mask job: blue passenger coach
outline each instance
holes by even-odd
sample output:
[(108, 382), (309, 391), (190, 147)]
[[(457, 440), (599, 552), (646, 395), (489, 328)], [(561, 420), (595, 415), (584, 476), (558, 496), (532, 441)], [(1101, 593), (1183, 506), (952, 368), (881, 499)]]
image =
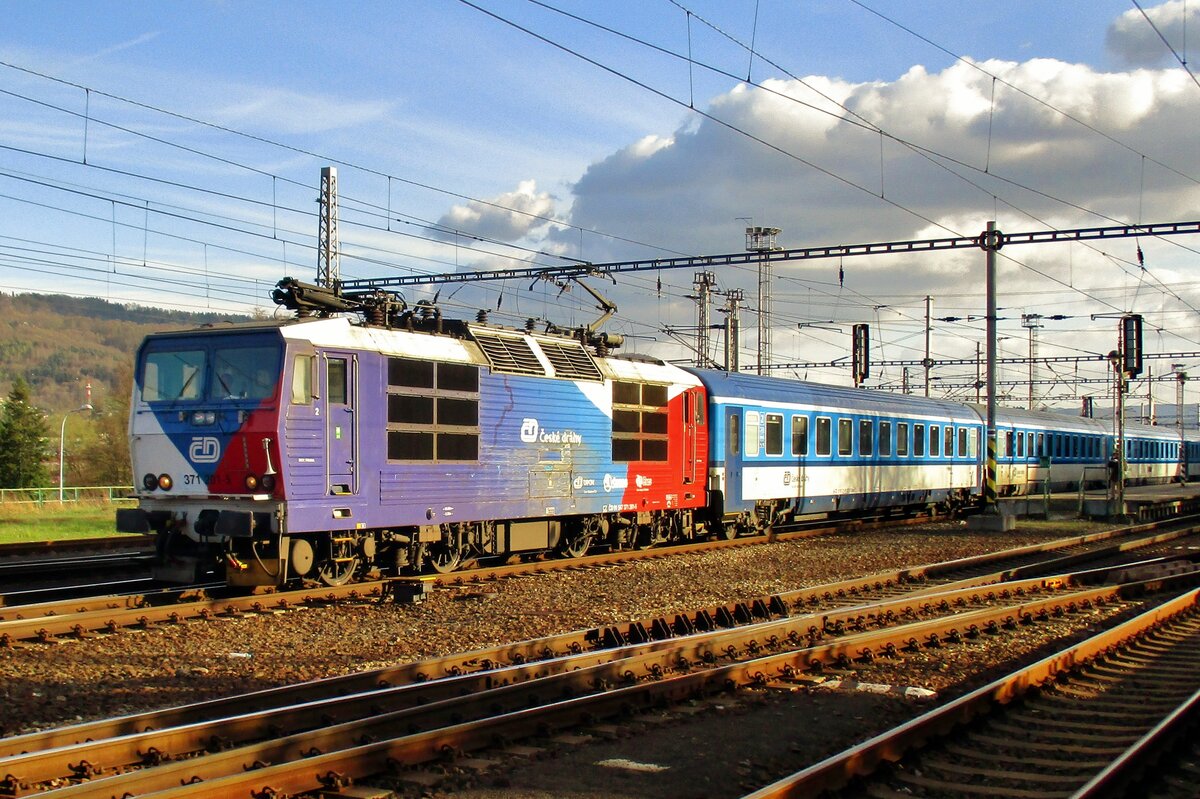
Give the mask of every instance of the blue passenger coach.
[(950, 402), (744, 374), (692, 369), (710, 395), (710, 449), (709, 474), (710, 504), (720, 512), (727, 533), (736, 534), (752, 527), (765, 528), (777, 521), (802, 515), (941, 504), (949, 508), (965, 503), (980, 492), (982, 419), (971, 407)]

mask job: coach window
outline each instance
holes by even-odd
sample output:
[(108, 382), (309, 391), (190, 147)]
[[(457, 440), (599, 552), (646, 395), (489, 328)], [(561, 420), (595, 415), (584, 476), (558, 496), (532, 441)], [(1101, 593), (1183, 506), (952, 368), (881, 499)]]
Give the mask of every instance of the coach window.
[(898, 456), (906, 457), (909, 453), (909, 424), (905, 422), (901, 422), (897, 424), (897, 444), (896, 451)]
[(853, 442), (852, 438), (853, 434), (852, 420), (847, 418), (839, 418), (838, 423), (838, 450), (839, 456), (850, 456), (853, 452)]
[(971, 428), (969, 432), (968, 441), (968, 457), (974, 459), (977, 457), (979, 432), (978, 428)]
[(1001, 457), (1007, 457), (1011, 458), (1014, 452), (1014, 435), (1012, 431), (1005, 431), (1004, 447), (1003, 450), (1000, 454)]
[(968, 428), (964, 427), (958, 427), (958, 439), (957, 454), (960, 458), (968, 456)]
[(312, 381), (313, 364), (315, 360), (314, 355), (295, 355), (293, 369), (291, 389), (291, 404), (307, 405), (311, 403), (313, 398)]
[(792, 416), (792, 443), (791, 447), (793, 456), (807, 456), (809, 448), (808, 437), (808, 417), (802, 415)]
[(758, 412), (754, 411), (747, 411), (745, 414), (745, 423), (744, 452), (747, 457), (755, 457), (759, 454), (760, 448), (760, 416)]
[(874, 450), (873, 421), (864, 419), (859, 421), (859, 454), (865, 456), (870, 456), (874, 454)]
[(950, 425), (946, 425), (944, 429), (944, 442), (943, 451), (947, 457), (952, 457), (954, 454), (954, 428)]
[(1018, 432), (1016, 435), (1016, 444), (1017, 450), (1016, 454), (1018, 458), (1025, 458), (1025, 437), (1023, 433)]
[(819, 456), (829, 456), (831, 452), (832, 429), (830, 417), (817, 417), (816, 422), (816, 454)]
[(929, 455), (932, 457), (938, 457), (940, 454), (940, 445), (939, 428), (935, 425), (931, 425), (929, 429)]
[(921, 457), (925, 455), (925, 424), (914, 424), (913, 453), (914, 457)]
[(778, 456), (783, 454), (783, 416), (780, 414), (766, 414), (765, 423), (766, 443), (766, 454), (770, 456)]
[(736, 414), (729, 416), (729, 422), (727, 431), (728, 443), (728, 452), (732, 455), (739, 455), (741, 450), (740, 437), (740, 417)]
[(1036, 438), (1037, 444), (1036, 449), (1036, 453), (1040, 458), (1049, 455), (1045, 447), (1044, 434), (1042, 433), (1037, 433)]
[(879, 455), (884, 456), (890, 456), (892, 452), (891, 422), (885, 421), (879, 421), (878, 444)]

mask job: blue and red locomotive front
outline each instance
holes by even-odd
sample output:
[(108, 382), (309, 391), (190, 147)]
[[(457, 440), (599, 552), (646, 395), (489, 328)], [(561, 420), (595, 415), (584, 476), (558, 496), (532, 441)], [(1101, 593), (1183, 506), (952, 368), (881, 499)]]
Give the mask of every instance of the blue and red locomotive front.
[(215, 571), (235, 585), (277, 584), (301, 578), (337, 584), (372, 571), (452, 570), (464, 559), (553, 550), (577, 556), (594, 544), (629, 546), (677, 540), (702, 530), (708, 443), (704, 389), (688, 372), (657, 361), (595, 356), (575, 338), (458, 323), (451, 329), (400, 329), (360, 324), (336, 317), (218, 327), (150, 336), (139, 351), (129, 432), (140, 507), (119, 514), (119, 529), (155, 533), (159, 543), (158, 577), (175, 582), (198, 580)]

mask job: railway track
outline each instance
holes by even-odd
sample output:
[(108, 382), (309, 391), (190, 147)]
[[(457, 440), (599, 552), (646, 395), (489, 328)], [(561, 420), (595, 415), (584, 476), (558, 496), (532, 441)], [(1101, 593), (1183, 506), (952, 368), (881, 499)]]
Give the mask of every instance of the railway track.
[[(155, 584), (149, 577), (85, 584), (45, 585), (44, 580), (103, 571), (143, 570), (153, 561), (153, 540), (144, 537), (119, 536), (106, 538), (21, 543), (0, 545), (0, 585), (33, 581), (29, 587), (0, 592), (0, 608), (39, 604), (53, 605), (53, 595), (83, 603), (99, 601), (101, 607), (112, 606), (111, 598), (118, 594), (127, 597), (124, 603), (137, 606), (148, 604), (159, 591), (149, 590), (146, 598), (138, 598), (138, 588), (154, 588)], [(553, 558), (535, 559), (514, 564), (472, 565), (466, 569), (428, 578), (402, 578), (391, 584), (408, 586), (459, 584), (467, 580), (489, 579), (575, 568), (579, 563), (588, 568), (639, 559), (654, 558), (759, 544), (769, 540), (790, 540), (836, 532), (918, 524), (929, 521), (931, 515), (922, 513), (903, 517), (867, 517), (831, 522), (827, 520), (788, 525), (786, 529), (768, 536), (750, 536), (729, 540), (708, 540), (668, 547), (627, 551), (604, 551), (587, 557), (565, 560)], [(384, 581), (366, 580), (355, 584), (369, 591)], [(41, 613), (32, 607), (21, 613), (25, 616)], [(344, 587), (336, 585), (330, 593), (337, 596)], [(301, 593), (322, 589), (317, 586), (307, 586)], [(51, 607), (50, 612), (57, 613), (59, 607)], [(275, 593), (274, 588), (261, 593)]]
[[(840, 790), (843, 796), (902, 797), (979, 795), (1090, 799), (1106, 796), (1147, 795), (1144, 781), (1160, 770), (1160, 757), (1184, 744), (1195, 752), (1194, 733), (1200, 705), (1200, 674), (1195, 665), (1200, 652), (1200, 591), (1192, 589), (1136, 618), (1009, 675), (899, 727), (750, 795), (747, 799), (807, 797)], [(1177, 761), (1174, 774), (1155, 774), (1166, 789), (1186, 787), (1180, 795), (1195, 796), (1195, 782), (1185, 783), (1186, 767)]]
[[(152, 540), (141, 536), (123, 536), (91, 539), (77, 539), (42, 542), (0, 544), (0, 584), (10, 586), (25, 583), (60, 581), (64, 578), (99, 573), (120, 573), (148, 569), (152, 562), (154, 545)], [(0, 596), (0, 606), (14, 603), (9, 590)]]
[[(553, 560), (514, 564), (434, 577), (384, 579), (331, 587), (324, 586), (244, 596), (220, 596), (213, 586), (58, 601), (0, 609), (0, 647), (26, 642), (48, 642), (59, 637), (114, 633), (127, 628), (144, 629), (156, 623), (175, 623), (248, 613), (270, 613), (343, 601), (382, 601), (411, 599), (442, 585), (486, 587), (493, 580), (548, 571), (601, 568), (641, 559), (671, 557), (762, 542), (754, 538), (728, 541), (712, 541), (672, 548), (613, 552), (569, 560)], [(812, 590), (808, 589), (742, 602), (736, 608), (714, 608), (709, 618), (646, 621), (644, 633), (635, 628), (607, 631), (610, 637), (649, 635), (664, 628), (712, 625), (762, 614), (764, 608), (802, 603), (811, 609), (893, 592), (908, 593), (916, 582), (931, 586), (975, 585), (1074, 568), (1083, 563), (1102, 564), (1132, 549), (1146, 552), (1143, 558), (1182, 557), (1176, 550), (1178, 540), (1192, 534), (1189, 526), (1157, 533), (1163, 526), (1151, 523), (960, 560), (882, 573)]]
[(60, 557), (64, 555), (97, 552), (127, 551), (132, 550), (149, 551), (153, 550), (153, 540), (147, 536), (135, 535), (120, 535), (90, 538), (64, 539), (41, 541), (0, 543), (0, 561), (15, 559), (23, 559), (36, 556)]
[[(824, 587), (763, 607), (739, 605), (697, 611), (675, 619), (678, 630), (664, 629), (665, 619), (631, 624), (627, 630), (592, 630), (171, 710), (0, 740), (0, 774), (9, 774), (8, 791), (21, 794), (84, 780), (46, 795), (58, 797), (134, 795), (163, 790), (162, 796), (243, 796), (247, 786), (292, 794), (322, 788), (333, 791), (350, 780), (438, 761), (450, 750), (466, 751), (557, 729), (577, 729), (601, 718), (742, 686), (795, 682), (866, 659), (900, 657), (908, 650), (940, 646), (1097, 608), (1123, 606), (1168, 583), (1196, 582), (1196, 574), (1118, 585), (1088, 585), (1103, 578), (1091, 572), (1014, 580), (1002, 588), (909, 586), (919, 589), (907, 596), (865, 603), (852, 601), (840, 611), (788, 612), (822, 596), (849, 596), (846, 585)], [(718, 622), (703, 630), (705, 618)]]

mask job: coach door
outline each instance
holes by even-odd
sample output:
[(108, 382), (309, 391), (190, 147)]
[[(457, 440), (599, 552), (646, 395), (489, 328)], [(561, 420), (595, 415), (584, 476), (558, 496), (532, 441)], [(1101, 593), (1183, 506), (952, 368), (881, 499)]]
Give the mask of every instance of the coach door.
[(725, 440), (725, 490), (724, 501), (726, 513), (741, 506), (742, 502), (742, 488), (743, 464), (742, 460), (744, 449), (742, 421), (743, 408), (730, 406), (725, 408), (724, 428)]
[(685, 485), (696, 483), (697, 462), (699, 459), (697, 429), (699, 422), (700, 405), (696, 392), (686, 391), (683, 394), (683, 438), (684, 450), (683, 481)]
[(323, 353), (322, 358), (322, 371), (326, 419), (326, 467), (329, 493), (336, 496), (358, 493), (358, 422), (356, 410), (357, 390), (357, 359), (354, 355), (337, 353)]

